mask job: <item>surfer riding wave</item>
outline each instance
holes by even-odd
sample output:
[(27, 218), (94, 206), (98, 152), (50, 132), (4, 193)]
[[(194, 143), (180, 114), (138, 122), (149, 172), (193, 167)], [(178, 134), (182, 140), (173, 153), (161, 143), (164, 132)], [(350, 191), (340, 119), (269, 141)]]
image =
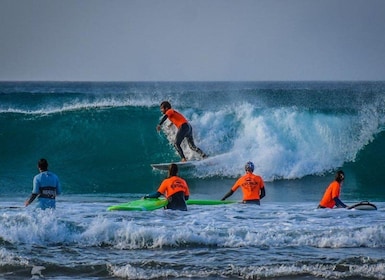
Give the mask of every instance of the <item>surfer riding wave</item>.
[(184, 116), (180, 113), (171, 108), (171, 104), (167, 101), (163, 101), (160, 105), (160, 110), (164, 115), (160, 122), (157, 126), (157, 131), (159, 132), (163, 123), (165, 122), (167, 118), (176, 126), (178, 130), (175, 138), (174, 145), (177, 151), (181, 158), (182, 162), (188, 161), (187, 160), (181, 147), (182, 140), (186, 138), (188, 144), (190, 149), (198, 153), (202, 158), (206, 158), (207, 156), (202, 150), (195, 145), (193, 138), (192, 127)]

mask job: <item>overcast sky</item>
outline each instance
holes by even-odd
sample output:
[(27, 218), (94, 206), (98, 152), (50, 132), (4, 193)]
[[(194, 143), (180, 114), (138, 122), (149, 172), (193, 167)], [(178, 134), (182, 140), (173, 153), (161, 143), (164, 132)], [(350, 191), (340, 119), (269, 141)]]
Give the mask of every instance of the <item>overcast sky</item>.
[(385, 80), (385, 0), (226, 0), (143, 0), (131, 1), (105, 0), (0, 0), (0, 80), (111, 81), (228, 81), (295, 80)]

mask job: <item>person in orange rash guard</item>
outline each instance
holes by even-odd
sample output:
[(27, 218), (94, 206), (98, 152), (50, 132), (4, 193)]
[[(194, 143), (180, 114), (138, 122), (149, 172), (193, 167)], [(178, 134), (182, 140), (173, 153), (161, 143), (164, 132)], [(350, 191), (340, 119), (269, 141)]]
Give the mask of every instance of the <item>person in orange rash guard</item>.
[(160, 105), (160, 110), (164, 115), (160, 122), (157, 126), (157, 131), (159, 132), (163, 123), (165, 122), (167, 118), (176, 126), (178, 130), (175, 138), (174, 145), (177, 151), (181, 158), (181, 161), (187, 161), (187, 160), (181, 147), (182, 140), (186, 138), (188, 144), (191, 149), (199, 154), (202, 158), (206, 158), (208, 156), (204, 152), (195, 145), (193, 138), (192, 128), (188, 121), (182, 114), (171, 108), (171, 104), (167, 101), (163, 101)]
[(251, 162), (246, 162), (245, 168), (246, 174), (239, 178), (230, 190), (221, 200), (223, 201), (229, 197), (240, 187), (242, 188), (243, 196), (243, 203), (251, 203), (260, 205), (260, 201), (266, 194), (264, 186), (264, 182), (261, 176), (253, 174), (254, 168), (254, 164)]
[(144, 196), (144, 199), (149, 198), (157, 198), (163, 195), (167, 198), (168, 202), (167, 206), (164, 207), (167, 209), (187, 211), (187, 206), (185, 201), (189, 199), (190, 191), (189, 193), (189, 188), (185, 180), (177, 175), (178, 171), (178, 166), (175, 164), (170, 164), (168, 171), (168, 177), (163, 181), (159, 187), (157, 192)]
[(335, 176), (335, 180), (331, 183), (330, 184), (325, 191), (323, 196), (319, 204), (318, 208), (332, 208), (336, 206), (338, 208), (346, 208), (347, 206), (339, 199), (341, 186), (343, 185), (344, 179), (344, 172), (341, 170), (337, 172)]

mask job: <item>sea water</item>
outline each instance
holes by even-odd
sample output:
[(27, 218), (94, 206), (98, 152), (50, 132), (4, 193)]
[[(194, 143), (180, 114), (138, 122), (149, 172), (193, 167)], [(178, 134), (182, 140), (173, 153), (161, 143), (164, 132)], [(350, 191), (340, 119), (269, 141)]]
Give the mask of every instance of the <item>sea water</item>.
[[(385, 82), (251, 82), (163, 83), (0, 82), (0, 278), (7, 279), (43, 278), (50, 279), (289, 279), (385, 279), (385, 171)], [(160, 210), (149, 212), (105, 211), (108, 206), (138, 199), (145, 194), (156, 190), (167, 173), (150, 168), (151, 163), (179, 161), (172, 143), (174, 129), (159, 133), (154, 129), (162, 116), (158, 106), (162, 100), (169, 100), (173, 107), (184, 114), (192, 124), (196, 145), (210, 156), (206, 164), (193, 169), (180, 170), (180, 174), (189, 183), (192, 199), (220, 199), (244, 171), (244, 163), (250, 160), (255, 163), (255, 172), (265, 179), (266, 195), (260, 206), (236, 204), (212, 206), (190, 205), (187, 212)], [(35, 210), (36, 202), (25, 209), (24, 202), (31, 194), (33, 177), (37, 172), (37, 160), (42, 157), (48, 158), (49, 169), (59, 175), (64, 193), (57, 198), (57, 210)], [(348, 205), (367, 199), (377, 205), (378, 211), (366, 211), (316, 208), (325, 189), (338, 169), (345, 170), (346, 178), (340, 198)], [(189, 160), (198, 157), (184, 145)], [(241, 190), (228, 199), (242, 200)]]

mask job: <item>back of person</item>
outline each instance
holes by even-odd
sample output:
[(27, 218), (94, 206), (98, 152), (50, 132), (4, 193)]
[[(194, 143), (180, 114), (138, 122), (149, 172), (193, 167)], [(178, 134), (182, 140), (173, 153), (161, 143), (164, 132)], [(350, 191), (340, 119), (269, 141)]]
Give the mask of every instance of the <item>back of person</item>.
[(166, 208), (176, 210), (182, 210), (187, 211), (187, 206), (184, 198), (189, 196), (189, 190), (187, 184), (184, 179), (177, 176), (172, 176), (172, 177), (165, 179), (160, 186), (158, 190), (160, 193), (164, 193), (169, 202)]
[(24, 202), (26, 207), (32, 203), (38, 197), (38, 207), (42, 209), (52, 208), (56, 208), (56, 196), (61, 194), (61, 187), (59, 179), (57, 175), (52, 172), (48, 171), (48, 161), (43, 158), (38, 161), (39, 174), (35, 175), (33, 179), (33, 184), (32, 193), (29, 199)]
[(166, 209), (176, 210), (187, 211), (187, 207), (185, 199), (185, 193), (182, 191), (174, 193), (172, 196), (171, 195), (168, 199), (168, 204), (166, 205)]
[(243, 194), (243, 201), (259, 200), (260, 198), (260, 192), (264, 185), (263, 181), (261, 177), (252, 173), (246, 173), (245, 175), (238, 179), (238, 181), (233, 185), (235, 186), (231, 190), (235, 191), (240, 187), (242, 188)]
[(224, 201), (234, 193), (238, 188), (242, 188), (243, 198), (243, 203), (247, 203), (260, 205), (260, 201), (266, 194), (263, 180), (261, 176), (253, 174), (254, 170), (254, 163), (250, 161), (245, 164), (245, 170), (246, 174), (239, 178), (235, 183), (230, 190), (221, 200)]
[(44, 171), (35, 176), (34, 181), (34, 186), (33, 193), (39, 194), (38, 199), (38, 207), (42, 209), (51, 208), (56, 208), (56, 199), (55, 201), (56, 196), (60, 194), (60, 190), (58, 187), (59, 181), (57, 176), (53, 173), (49, 171)]
[(178, 210), (187, 211), (187, 206), (185, 201), (189, 199), (190, 191), (187, 182), (183, 179), (177, 175), (178, 171), (178, 166), (174, 163), (169, 165), (168, 174), (168, 178), (164, 179), (156, 192), (151, 194), (146, 195), (143, 197), (144, 199), (151, 198), (157, 198), (163, 195), (167, 198), (168, 202), (166, 209)]

